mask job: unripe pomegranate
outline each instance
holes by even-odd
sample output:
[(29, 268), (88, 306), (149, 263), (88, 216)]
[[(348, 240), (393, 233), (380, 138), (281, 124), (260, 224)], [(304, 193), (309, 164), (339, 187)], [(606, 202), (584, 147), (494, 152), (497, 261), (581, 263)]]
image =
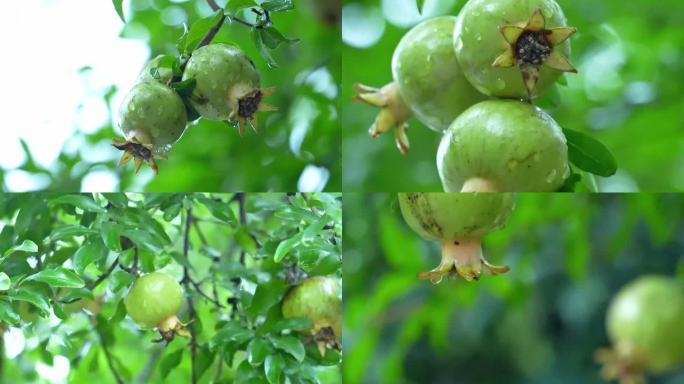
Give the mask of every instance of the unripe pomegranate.
[(636, 382), (643, 379), (643, 373), (648, 372), (657, 374), (666, 372), (684, 365), (684, 334), (681, 329), (684, 322), (684, 284), (676, 279), (663, 276), (644, 276), (630, 283), (620, 290), (611, 303), (607, 313), (606, 325), (609, 337), (613, 344), (613, 350), (603, 349), (598, 351), (597, 359), (604, 364), (603, 375), (606, 379), (619, 379), (623, 384)]
[(429, 279), (438, 284), (443, 278), (457, 274), (469, 281), (478, 280), (482, 274), (495, 275), (507, 272), (510, 268), (490, 265), (482, 254), (481, 240), (486, 234), (503, 227), (514, 209), (515, 201), (511, 193), (399, 193), (400, 209), (409, 227), (426, 240), (436, 240), (440, 242), (442, 251), (442, 258), (438, 267), (429, 272), (419, 273), (418, 278)]
[(244, 133), (245, 124), (249, 124), (257, 132), (257, 111), (274, 111), (278, 109), (263, 102), (263, 99), (274, 92), (276, 88), (260, 89), (260, 75), (252, 61), (236, 46), (225, 44), (210, 44), (194, 51), (185, 68), (182, 80), (195, 79), (196, 83), (190, 100), (192, 105), (202, 117), (212, 120), (227, 121), (238, 124), (240, 135)]
[(318, 345), (321, 355), (325, 354), (326, 346), (331, 345), (338, 349), (342, 336), (342, 290), (338, 279), (334, 277), (315, 276), (305, 280), (289, 291), (282, 304), (282, 313), (284, 318), (300, 317), (308, 319), (314, 327), (309, 331)]

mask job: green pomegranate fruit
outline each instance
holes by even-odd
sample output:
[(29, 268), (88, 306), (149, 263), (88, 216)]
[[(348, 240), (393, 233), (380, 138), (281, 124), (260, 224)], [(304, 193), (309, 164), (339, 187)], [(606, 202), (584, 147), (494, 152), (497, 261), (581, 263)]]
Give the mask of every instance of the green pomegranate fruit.
[[(138, 79), (138, 83), (149, 82), (159, 82), (163, 84), (169, 84), (173, 78), (173, 69), (166, 67), (159, 67), (159, 63), (166, 55), (158, 55), (153, 59), (149, 62), (146, 65), (140, 73)], [(158, 78), (155, 78), (152, 73), (153, 68), (157, 68), (157, 72)]]
[(551, 117), (539, 108), (529, 104), (513, 100), (492, 100), (479, 103), (469, 109), (456, 119), (443, 137), (437, 153), (437, 161), (438, 171), (445, 191), (479, 192), (534, 192), (555, 191), (562, 186), (570, 171), (568, 160), (566, 139), (561, 129)]
[(394, 79), (399, 85), (399, 90), (404, 100), (419, 120), (430, 128), (439, 132), (446, 130), (456, 117), (469, 107), (483, 100), (484, 96), (472, 87), (463, 74), (454, 52), (452, 40), (457, 17), (445, 16), (425, 21), (410, 30), (401, 40), (394, 53), (392, 61), (392, 71)]
[(456, 55), (466, 76), (473, 86), (486, 95), (499, 97), (531, 99), (539, 95), (556, 81), (565, 72), (576, 72), (575, 68), (569, 63), (570, 47), (569, 37), (575, 33), (577, 29), (568, 27), (562, 8), (553, 0), (471, 0), (461, 9), (454, 33), (454, 43)]
[(495, 275), (507, 272), (508, 268), (489, 264), (482, 254), (481, 240), (486, 234), (503, 227), (514, 209), (515, 201), (513, 194), (507, 193), (400, 193), (398, 198), (402, 214), (409, 227), (426, 240), (436, 240), (440, 242), (442, 251), (442, 258), (439, 266), (429, 272), (419, 273), (418, 278), (429, 279), (438, 284), (444, 277), (459, 275), (468, 281), (478, 280), (482, 274)]
[(138, 325), (145, 329), (158, 328), (162, 338), (168, 342), (173, 339), (173, 335), (189, 336), (188, 332), (176, 315), (183, 303), (183, 290), (177, 281), (165, 273), (152, 272), (137, 279), (124, 299), (124, 303), (128, 314)]
[(355, 88), (358, 94), (354, 99), (373, 106), (380, 107), (381, 111), (370, 130), (371, 137), (375, 137), (396, 127), (396, 145), (402, 154), (407, 153), (410, 146), (406, 130), (406, 121), (413, 115), (425, 125), (438, 132), (444, 131), (455, 118), (467, 108), (484, 99), (484, 95), (474, 89), (466, 79), (455, 56), (452, 41), (456, 17), (445, 16), (424, 21), (406, 33), (394, 51), (392, 62), (393, 82), (379, 89), (357, 84)]
[(127, 141), (115, 139), (114, 146), (124, 152), (120, 162), (121, 166), (134, 159), (136, 164), (135, 168), (137, 173), (143, 161), (148, 163), (155, 173), (159, 172), (153, 159), (164, 159), (166, 153), (174, 143), (178, 141), (186, 129), (187, 117), (186, 109), (179, 95), (169, 87), (157, 82), (149, 82), (136, 84), (122, 102), (120, 109), (119, 126)]
[(338, 278), (317, 276), (306, 279), (289, 291), (282, 303), (282, 313), (284, 318), (302, 317), (308, 319), (313, 325), (311, 332), (322, 356), (324, 355), (328, 344), (338, 349), (342, 334), (342, 311), (341, 288)]
[(625, 383), (637, 382), (645, 371), (660, 374), (684, 365), (684, 334), (681, 329), (684, 322), (684, 284), (672, 278), (652, 275), (641, 277), (627, 285), (619, 291), (608, 309), (606, 325), (609, 337), (613, 344), (613, 350), (600, 350), (597, 354), (598, 360), (604, 364), (603, 375), (608, 379), (618, 379)]
[(226, 44), (210, 44), (194, 51), (185, 68), (182, 80), (193, 79), (197, 81), (190, 100), (192, 105), (202, 117), (212, 120), (227, 121), (238, 124), (240, 135), (244, 134), (245, 123), (250, 125), (257, 132), (257, 111), (273, 111), (277, 109), (264, 103), (263, 99), (274, 92), (275, 88), (271, 88), (264, 90), (260, 90), (260, 75), (252, 61), (237, 47)]

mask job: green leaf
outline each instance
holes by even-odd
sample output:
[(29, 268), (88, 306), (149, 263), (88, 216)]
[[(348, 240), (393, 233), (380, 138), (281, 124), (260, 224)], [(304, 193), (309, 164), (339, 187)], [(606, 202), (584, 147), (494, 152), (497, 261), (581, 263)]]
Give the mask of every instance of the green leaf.
[(607, 177), (614, 175), (617, 170), (617, 161), (608, 149), (601, 143), (590, 136), (578, 131), (572, 130), (562, 129), (567, 139), (569, 161), (578, 168), (583, 170), (600, 176)]
[(262, 9), (271, 12), (279, 12), (286, 11), (294, 9), (294, 4), (292, 0), (271, 0), (262, 3), (261, 6)]
[(229, 205), (227, 203), (210, 199), (205, 197), (200, 197), (196, 200), (206, 207), (216, 219), (232, 224), (234, 224), (238, 221)]
[(284, 280), (275, 279), (268, 282), (260, 284), (257, 287), (250, 306), (246, 309), (246, 313), (253, 319), (261, 314), (265, 314), (272, 306), (280, 302), (281, 299), (288, 287)]
[(119, 208), (123, 208), (128, 206), (128, 200), (127, 196), (123, 193), (106, 193), (102, 195), (113, 205)]
[(98, 238), (91, 240), (78, 249), (73, 256), (72, 261), (76, 273), (82, 274), (86, 267), (92, 263), (99, 261), (106, 257), (108, 253), (108, 251), (103, 242)]
[(249, 254), (254, 254), (257, 250), (257, 244), (255, 240), (244, 226), (242, 226), (235, 232), (235, 238), (242, 249)]
[(231, 344), (237, 344), (239, 345), (253, 338), (254, 336), (254, 331), (246, 328), (238, 322), (234, 321), (229, 321), (216, 333), (212, 339), (212, 344), (216, 345)]
[(191, 26), (189, 32), (182, 37), (177, 46), (180, 52), (184, 53), (186, 55), (195, 50), (206, 34), (220, 22), (224, 18), (222, 10), (218, 10), (214, 15), (206, 17), (197, 21)]
[(0, 291), (7, 291), (11, 286), (11, 282), (9, 277), (6, 273), (2, 272), (0, 272)]
[(424, 0), (417, 0), (416, 4), (417, 4), (418, 13), (422, 15), (422, 11), (424, 6)]
[(48, 205), (51, 207), (61, 204), (70, 205), (81, 209), (84, 211), (96, 212), (100, 213), (102, 212), (106, 212), (106, 210), (95, 202), (92, 198), (87, 195), (62, 195), (56, 198), (49, 200)]
[(304, 231), (302, 241), (311, 241), (312, 238), (319, 236), (325, 225), (331, 221), (330, 217), (324, 214), (320, 219), (308, 226)]
[(166, 244), (155, 236), (152, 236), (147, 230), (135, 229), (124, 229), (121, 234), (127, 237), (132, 241), (139, 247), (144, 247), (156, 254), (161, 253)]
[(112, 0), (112, 2), (117, 13), (121, 20), (125, 23), (125, 21), (123, 11), (123, 5), (122, 7), (123, 0)]
[(176, 91), (182, 98), (188, 98), (191, 96), (194, 89), (196, 85), (196, 79), (190, 78), (179, 82), (170, 84), (170, 87)]
[(133, 282), (134, 278), (132, 275), (127, 272), (120, 269), (113, 272), (109, 279), (108, 285), (112, 292), (116, 293)]
[(262, 35), (263, 41), (266, 46), (271, 49), (275, 49), (282, 43), (286, 43), (290, 44), (298, 41), (298, 39), (294, 39), (288, 38), (283, 35), (278, 30), (273, 27), (266, 27), (262, 29)]
[(226, 6), (226, 9), (231, 11), (235, 11), (240, 9), (252, 7), (256, 6), (256, 3), (252, 0), (230, 0)]
[(72, 289), (69, 293), (62, 297), (61, 297), (60, 301), (66, 302), (70, 301), (74, 299), (85, 299), (94, 300), (94, 296), (92, 292), (89, 290), (85, 288), (81, 288), (77, 289)]
[(6, 323), (17, 326), (20, 322), (20, 318), (18, 314), (14, 310), (10, 304), (4, 301), (0, 300), (0, 323)]
[(4, 255), (2, 256), (7, 257), (16, 252), (20, 252), (34, 253), (38, 251), (38, 248), (36, 244), (32, 241), (28, 240), (24, 240), (21, 245), (14, 246), (5, 251)]
[(215, 352), (213, 352), (206, 346), (202, 346), (198, 349), (196, 359), (196, 369), (198, 373), (197, 380), (201, 379), (204, 374), (212, 364), (215, 358)]
[(82, 236), (97, 233), (97, 231), (84, 227), (80, 225), (64, 225), (53, 230), (50, 236), (50, 240), (62, 240), (77, 236)]
[(264, 362), (267, 356), (271, 354), (272, 350), (269, 344), (260, 338), (253, 338), (247, 346), (247, 358), (249, 363), (254, 366), (258, 366)]
[(294, 236), (288, 239), (281, 242), (276, 249), (274, 256), (274, 261), (278, 263), (282, 261), (287, 255), (294, 246), (300, 242), (304, 234), (300, 232)]
[(183, 353), (183, 347), (173, 352), (166, 354), (161, 361), (160, 366), (160, 373), (162, 378), (166, 378), (171, 371), (173, 369), (178, 366), (182, 359)]
[(110, 222), (103, 222), (100, 227), (100, 233), (105, 244), (109, 249), (118, 252), (122, 251), (121, 246), (120, 238), (121, 232), (121, 228), (120, 226)]
[(264, 364), (264, 371), (266, 375), (267, 379), (270, 384), (280, 384), (280, 377), (285, 366), (285, 361), (280, 354), (273, 354), (266, 357)]
[(31, 280), (40, 282), (44, 282), (54, 287), (77, 288), (82, 288), (85, 284), (83, 280), (75, 273), (71, 270), (61, 267), (53, 269), (47, 269), (39, 272), (26, 278), (26, 280)]
[(11, 297), (13, 300), (24, 301), (31, 303), (35, 306), (46, 316), (49, 312), (49, 305), (47, 297), (42, 291), (36, 286), (28, 284), (23, 284)]
[(285, 335), (281, 336), (271, 336), (270, 339), (272, 343), (275, 348), (280, 349), (288, 353), (294, 357), (297, 361), (302, 362), (305, 356), (305, 350), (304, 346), (299, 338), (295, 336), (289, 335)]
[(262, 57), (267, 63), (271, 68), (278, 68), (278, 65), (275, 60), (270, 53), (265, 43), (263, 33), (263, 29), (252, 29), (250, 34), (253, 42), (258, 51)]
[(279, 331), (289, 330), (294, 331), (302, 331), (312, 329), (313, 325), (311, 321), (305, 318), (286, 318), (288, 319), (283, 319), (277, 322), (274, 327), (274, 331), (278, 332)]

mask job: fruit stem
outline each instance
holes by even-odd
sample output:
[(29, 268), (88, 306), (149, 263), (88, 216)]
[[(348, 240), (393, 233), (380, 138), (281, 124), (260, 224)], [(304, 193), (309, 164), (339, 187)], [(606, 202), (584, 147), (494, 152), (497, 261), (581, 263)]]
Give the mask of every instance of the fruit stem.
[(495, 182), (482, 178), (474, 177), (476, 178), (471, 178), (465, 181), (461, 190), (461, 192), (502, 192), (502, 190), (497, 186)]
[(497, 266), (489, 264), (483, 257), (480, 237), (473, 238), (441, 241), (442, 257), (439, 266), (431, 271), (418, 274), (418, 278), (423, 279), (429, 279), (435, 284), (441, 282), (443, 278), (458, 275), (462, 277), (467, 281), (479, 280), (482, 275), (496, 275), (507, 272), (510, 269), (506, 266)]
[(594, 357), (597, 362), (602, 365), (601, 376), (606, 380), (617, 380), (622, 384), (642, 384), (646, 383), (644, 373), (646, 364), (645, 360), (628, 345), (619, 342), (613, 349), (609, 348), (602, 348), (596, 351)]
[(370, 136), (374, 138), (395, 128), (395, 140), (398, 150), (404, 155), (408, 153), (410, 145), (407, 133), (408, 128), (406, 122), (412, 115), (412, 111), (405, 102), (399, 91), (399, 84), (392, 82), (379, 89), (360, 84), (355, 84), (354, 88), (357, 93), (353, 100), (367, 104), (381, 109), (369, 131)]

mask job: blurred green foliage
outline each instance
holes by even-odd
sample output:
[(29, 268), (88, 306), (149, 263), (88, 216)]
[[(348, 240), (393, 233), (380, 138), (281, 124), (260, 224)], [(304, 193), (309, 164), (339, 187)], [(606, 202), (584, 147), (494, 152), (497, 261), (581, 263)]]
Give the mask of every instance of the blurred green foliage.
[[(341, 277), (342, 215), (340, 195), (319, 193), (303, 194), (130, 194), (60, 195), (43, 193), (35, 194), (0, 194), (0, 336), (0, 383), (190, 383), (193, 361), (198, 383), (258, 383), (279, 384), (284, 382), (338, 384), (341, 352), (330, 348), (323, 358), (309, 332), (312, 322), (303, 318), (282, 319), (280, 302), (289, 289), (308, 276)], [(123, 301), (137, 274), (161, 270), (182, 284), (185, 298), (179, 317), (195, 335), (196, 351), (193, 357), (191, 340), (178, 336), (167, 345), (151, 342), (160, 336), (156, 331), (140, 329), (127, 315)], [(291, 246), (276, 262), (275, 257), (283, 243)]]
[[(684, 34), (680, 33), (684, 20), (684, 8), (679, 0), (660, 1), (657, 6), (648, 1), (592, 0), (557, 0), (565, 12), (569, 24), (578, 28), (578, 33), (572, 37), (572, 62), (580, 73), (565, 75), (566, 85), (559, 86), (538, 103), (549, 112), (563, 128), (584, 131), (605, 144), (617, 158), (620, 172), (611, 179), (598, 179), (599, 188), (604, 191), (637, 191), (665, 192), (684, 190), (684, 129), (682, 115), (684, 104), (681, 88), (682, 74), (684, 70)], [(380, 87), (392, 80), (390, 65), (394, 49), (411, 25), (397, 26), (388, 20), (411, 20), (411, 14), (417, 14), (413, 0), (345, 0), (343, 16), (344, 36), (348, 26), (367, 31), (380, 27), (382, 34), (378, 41), (365, 49), (343, 44), (342, 104), (344, 188), (351, 191), (442, 191), (434, 161), (440, 136), (414, 119), (410, 119), (411, 152), (405, 157), (398, 153), (389, 134), (372, 141), (366, 134), (378, 110), (352, 102), (354, 82)], [(456, 15), (466, 1), (460, 0), (426, 1), (424, 5), (425, 17)]]
[[(108, 144), (114, 136), (121, 137), (121, 133), (115, 126), (118, 105), (111, 113), (112, 121), (91, 135), (76, 131), (64, 146), (73, 148), (75, 144), (110, 149), (113, 160), (100, 163), (87, 163), (79, 153), (63, 151), (54, 167), (47, 170), (31, 160), (31, 148), (25, 146), (26, 162), (18, 168), (31, 174), (50, 177), (47, 190), (80, 191), (83, 178), (91, 172), (105, 169), (116, 172), (119, 191), (140, 190), (162, 192), (189, 191), (270, 191), (297, 190), (297, 183), (305, 168), (311, 166), (322, 172), (322, 183), (312, 189), (341, 191), (341, 154), (337, 104), (341, 79), (340, 56), (339, 20), (319, 13), (321, 6), (317, 0), (296, 1), (295, 10), (271, 14), (273, 25), (285, 36), (299, 39), (298, 43), (280, 45), (276, 50), (268, 50), (280, 66), (272, 69), (261, 56), (252, 39), (251, 28), (236, 22), (226, 22), (213, 42), (229, 42), (239, 45), (255, 63), (262, 76), (262, 88), (277, 86), (277, 92), (268, 99), (268, 103), (279, 107), (278, 113), (260, 113), (260, 133), (249, 132), (241, 139), (236, 129), (226, 123), (201, 119), (190, 126), (181, 140), (173, 147), (168, 160), (159, 162), (160, 176), (145, 175), (149, 169), (136, 176), (131, 166), (117, 168), (118, 151)], [(179, 55), (175, 44), (185, 31), (183, 24), (167, 25), (164, 21), (184, 14), (189, 25), (213, 13), (205, 1), (131, 0), (121, 38), (143, 40), (149, 45), (152, 58), (159, 54)], [(104, 97), (108, 103), (117, 91), (128, 92), (111, 87)], [(247, 8), (237, 14), (244, 18), (254, 17)]]
[[(602, 383), (599, 374), (600, 366), (593, 361), (594, 350), (609, 345), (604, 325), (607, 306), (614, 293), (632, 279), (645, 274), (676, 275), (684, 282), (684, 196), (645, 194), (632, 195), (550, 194), (518, 194), (516, 208), (504, 229), (493, 232), (483, 239), (484, 254), (492, 264), (511, 266), (510, 272), (496, 277), (486, 276), (474, 283), (457, 280), (446, 280), (437, 285), (416, 278), (416, 274), (436, 267), (440, 257), (439, 243), (421, 240), (403, 221), (395, 195), (344, 193), (345, 261), (343, 266), (345, 307), (344, 312), (344, 382), (356, 383)], [(684, 382), (684, 368), (648, 382), (673, 384)]]

